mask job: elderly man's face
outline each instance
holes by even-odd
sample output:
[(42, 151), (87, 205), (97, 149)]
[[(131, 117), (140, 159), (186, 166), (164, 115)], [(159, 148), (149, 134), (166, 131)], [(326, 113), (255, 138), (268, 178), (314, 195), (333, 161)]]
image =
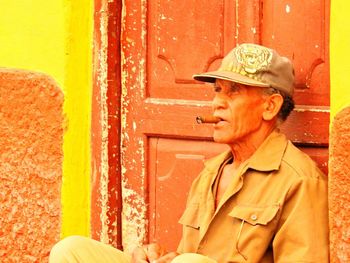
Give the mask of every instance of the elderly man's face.
[(262, 94), (262, 89), (258, 87), (252, 87), (239, 84), (224, 80), (217, 80), (214, 87), (215, 93), (213, 104), (214, 115), (222, 119), (223, 120), (215, 124), (213, 137), (216, 142), (231, 144), (239, 142), (243, 142), (249, 138), (249, 136), (257, 132), (261, 126), (263, 121), (262, 114), (264, 110), (264, 97)]

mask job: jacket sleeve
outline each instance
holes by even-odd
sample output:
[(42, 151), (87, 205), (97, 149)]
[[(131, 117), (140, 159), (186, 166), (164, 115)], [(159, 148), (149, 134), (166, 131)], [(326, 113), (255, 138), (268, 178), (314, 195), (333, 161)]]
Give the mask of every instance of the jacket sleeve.
[(322, 175), (317, 176), (299, 177), (295, 183), (290, 188), (283, 206), (278, 226), (273, 243), (274, 262), (313, 262), (318, 263), (329, 262), (329, 240), (327, 184), (326, 178)]
[[(186, 207), (184, 213), (181, 218), (183, 218), (184, 215), (188, 207), (192, 205), (191, 204), (195, 203), (199, 203), (199, 201), (201, 190), (200, 191), (201, 185), (201, 179), (203, 171), (202, 171), (197, 178), (193, 181), (187, 198)], [(185, 242), (184, 238), (186, 238), (186, 236), (184, 236), (184, 225), (181, 239), (177, 248), (177, 253), (181, 254), (187, 252), (185, 248), (185, 243), (189, 243), (187, 242), (190, 240), (186, 240), (186, 242)], [(179, 223), (181, 223), (181, 219), (180, 218)]]

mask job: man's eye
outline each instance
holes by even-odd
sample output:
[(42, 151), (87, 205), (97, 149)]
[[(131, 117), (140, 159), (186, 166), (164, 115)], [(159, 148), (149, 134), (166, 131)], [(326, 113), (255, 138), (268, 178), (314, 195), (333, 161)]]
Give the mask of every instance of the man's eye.
[(221, 91), (221, 87), (219, 86), (214, 86), (214, 91), (216, 92), (220, 92)]
[(233, 92), (237, 92), (239, 88), (237, 85), (233, 84), (230, 86), (230, 92), (232, 93)]

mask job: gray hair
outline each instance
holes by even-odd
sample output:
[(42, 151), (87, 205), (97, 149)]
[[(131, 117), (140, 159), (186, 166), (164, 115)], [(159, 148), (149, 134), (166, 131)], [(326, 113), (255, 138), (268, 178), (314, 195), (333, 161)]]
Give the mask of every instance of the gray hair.
[(263, 94), (267, 95), (280, 94), (283, 98), (283, 103), (279, 112), (278, 113), (277, 117), (278, 119), (278, 124), (280, 124), (284, 122), (290, 114), (294, 108), (295, 106), (294, 100), (293, 100), (292, 96), (289, 95), (282, 91), (276, 89), (272, 87), (268, 87), (263, 89)]

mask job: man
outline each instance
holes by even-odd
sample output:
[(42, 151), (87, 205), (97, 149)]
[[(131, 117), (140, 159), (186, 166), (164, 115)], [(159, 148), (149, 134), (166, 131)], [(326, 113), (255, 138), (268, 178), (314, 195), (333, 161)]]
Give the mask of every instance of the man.
[[(278, 127), (288, 116), (293, 108), (294, 76), (292, 64), (287, 58), (281, 56), (275, 51), (265, 47), (253, 44), (242, 44), (233, 49), (223, 60), (220, 67), (217, 71), (194, 75), (195, 80), (214, 83), (215, 96), (213, 102), (214, 117), (218, 120), (214, 127), (213, 141), (229, 145), (230, 150), (206, 162), (204, 169), (192, 184), (185, 211), (179, 221), (183, 226), (183, 234), (177, 252), (167, 253), (157, 244), (147, 245), (134, 251), (131, 260), (121, 252), (106, 246), (104, 251), (98, 242), (89, 240), (73, 242), (77, 249), (64, 250), (57, 248), (50, 258), (60, 253), (72, 254), (78, 250), (85, 251), (89, 249), (105, 255), (109, 254), (117, 262), (209, 262), (213, 263), (234, 262), (328, 262), (328, 227), (327, 180), (311, 159), (299, 150), (279, 132)], [(56, 261), (51, 262), (80, 262), (78, 261)]]

